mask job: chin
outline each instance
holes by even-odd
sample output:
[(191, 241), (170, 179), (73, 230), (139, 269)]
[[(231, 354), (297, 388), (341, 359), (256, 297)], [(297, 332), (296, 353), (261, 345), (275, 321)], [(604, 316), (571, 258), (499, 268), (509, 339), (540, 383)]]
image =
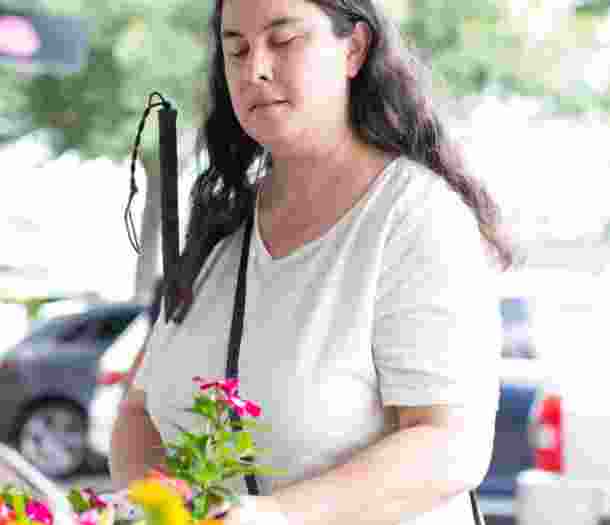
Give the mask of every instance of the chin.
[(273, 154), (274, 151), (284, 153), (293, 149), (298, 140), (298, 134), (288, 132), (288, 130), (282, 130), (258, 129), (248, 133), (254, 140), (263, 146)]

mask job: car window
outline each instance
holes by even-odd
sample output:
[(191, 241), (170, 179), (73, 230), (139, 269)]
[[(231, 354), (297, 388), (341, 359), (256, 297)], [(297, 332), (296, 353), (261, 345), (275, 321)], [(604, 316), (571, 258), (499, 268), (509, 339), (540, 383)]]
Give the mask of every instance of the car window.
[(528, 359), (536, 357), (536, 351), (533, 338), (531, 322), (531, 306), (527, 298), (521, 297), (504, 297), (500, 302), (500, 310), (502, 319), (503, 333), (503, 338), (502, 357), (509, 358), (526, 358)]
[(143, 312), (135, 318), (106, 351), (100, 362), (100, 367), (102, 370), (123, 372), (130, 369), (145, 341), (150, 329), (150, 318), (147, 312)]
[(31, 350), (48, 348), (43, 344), (35, 343), (53, 340), (63, 344), (90, 346), (94, 344), (100, 343), (102, 349), (113, 342), (126, 328), (133, 319), (146, 308), (142, 306), (134, 305), (120, 308), (95, 308), (81, 314), (57, 317), (41, 322), (19, 343), (6, 352), (7, 358), (21, 351), (24, 345)]
[(96, 325), (95, 332), (96, 336), (103, 339), (109, 339), (113, 340), (123, 332), (136, 315), (128, 315), (112, 317), (113, 318), (99, 320)]
[(505, 326), (512, 325), (510, 324), (528, 322), (530, 315), (528, 303), (526, 299), (522, 297), (512, 297), (508, 298), (501, 299), (500, 307), (502, 316), (502, 320)]
[(85, 338), (92, 333), (92, 326), (95, 322), (89, 321), (72, 323), (63, 327), (66, 328), (55, 335), (56, 340), (62, 343), (74, 343)]

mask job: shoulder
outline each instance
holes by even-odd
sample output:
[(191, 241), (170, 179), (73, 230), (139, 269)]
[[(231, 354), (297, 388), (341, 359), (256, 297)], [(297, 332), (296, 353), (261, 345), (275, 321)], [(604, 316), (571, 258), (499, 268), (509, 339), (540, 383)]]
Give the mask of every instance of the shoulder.
[(428, 235), (446, 237), (453, 239), (467, 237), (477, 240), (481, 239), (475, 214), (458, 193), (449, 186), (445, 179), (425, 166), (406, 157), (398, 157), (385, 175), (377, 204), (385, 216), (388, 240), (398, 236), (404, 239), (408, 237), (414, 238)]

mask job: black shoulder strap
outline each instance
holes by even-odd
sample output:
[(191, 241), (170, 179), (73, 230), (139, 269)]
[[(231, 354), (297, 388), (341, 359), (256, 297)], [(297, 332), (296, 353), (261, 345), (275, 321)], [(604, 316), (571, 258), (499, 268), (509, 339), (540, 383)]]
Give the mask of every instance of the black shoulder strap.
[[(254, 217), (252, 212), (250, 212), (246, 221), (236, 289), (235, 294), (233, 314), (229, 340), (226, 373), (227, 378), (238, 378), (239, 352), (242, 335), (245, 306), (247, 269), (249, 254), (249, 249)], [(256, 495), (260, 494), (256, 478), (253, 474), (246, 474), (245, 479), (249, 495)], [(239, 422), (241, 417), (235, 412), (231, 410), (230, 415), (232, 422)]]
[(479, 507), (475, 492), (473, 489), (469, 493), (472, 508), (474, 519), (475, 525), (485, 525), (485, 521)]

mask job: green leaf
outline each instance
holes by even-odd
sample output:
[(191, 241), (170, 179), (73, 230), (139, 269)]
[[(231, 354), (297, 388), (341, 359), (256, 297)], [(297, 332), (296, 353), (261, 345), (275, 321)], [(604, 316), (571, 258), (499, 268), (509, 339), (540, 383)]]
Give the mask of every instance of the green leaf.
[(218, 481), (222, 479), (222, 473), (220, 467), (213, 462), (209, 461), (205, 461), (203, 468), (197, 469), (199, 470), (194, 476), (197, 482), (202, 485), (207, 485), (213, 482)]
[(242, 456), (252, 452), (254, 447), (254, 443), (251, 434), (247, 431), (240, 431), (235, 434), (235, 444), (238, 454)]
[(220, 503), (224, 501), (234, 504), (239, 503), (239, 497), (235, 494), (233, 490), (229, 489), (229, 488), (219, 484), (213, 484), (209, 489), (210, 495), (214, 497), (216, 503)]
[(192, 410), (196, 413), (213, 421), (216, 421), (218, 417), (216, 402), (212, 400), (206, 396), (199, 396), (195, 401)]
[(235, 447), (222, 445), (217, 448), (216, 452), (217, 454), (217, 458), (221, 463), (226, 464), (230, 462), (236, 462), (239, 458), (237, 453), (234, 448)]
[(26, 513), (26, 498), (24, 494), (16, 490), (12, 492), (10, 501), (14, 511), (15, 511), (18, 522), (26, 524), (29, 523)]
[(204, 519), (206, 516), (210, 506), (208, 494), (205, 492), (193, 498), (192, 502), (193, 508), (192, 514), (194, 519)]
[(260, 423), (254, 420), (247, 419), (243, 419), (239, 422), (231, 422), (231, 427), (237, 430), (254, 430), (264, 432), (271, 431), (272, 427), (270, 424), (264, 423)]
[(174, 474), (174, 475), (180, 470), (181, 464), (177, 456), (166, 456), (165, 459), (165, 465), (170, 471), (170, 473)]
[(256, 457), (256, 456), (263, 455), (270, 453), (271, 453), (271, 448), (259, 448), (255, 447), (253, 450), (253, 454), (252, 455)]
[(69, 492), (68, 499), (72, 506), (72, 509), (77, 513), (81, 513), (86, 511), (90, 509), (90, 505), (86, 499), (82, 495), (78, 489), (72, 488)]
[(217, 442), (223, 444), (229, 442), (233, 440), (233, 432), (221, 429), (215, 433), (215, 438)]
[(268, 465), (256, 465), (254, 474), (265, 476), (285, 476), (289, 475), (289, 471), (285, 469), (278, 469)]

